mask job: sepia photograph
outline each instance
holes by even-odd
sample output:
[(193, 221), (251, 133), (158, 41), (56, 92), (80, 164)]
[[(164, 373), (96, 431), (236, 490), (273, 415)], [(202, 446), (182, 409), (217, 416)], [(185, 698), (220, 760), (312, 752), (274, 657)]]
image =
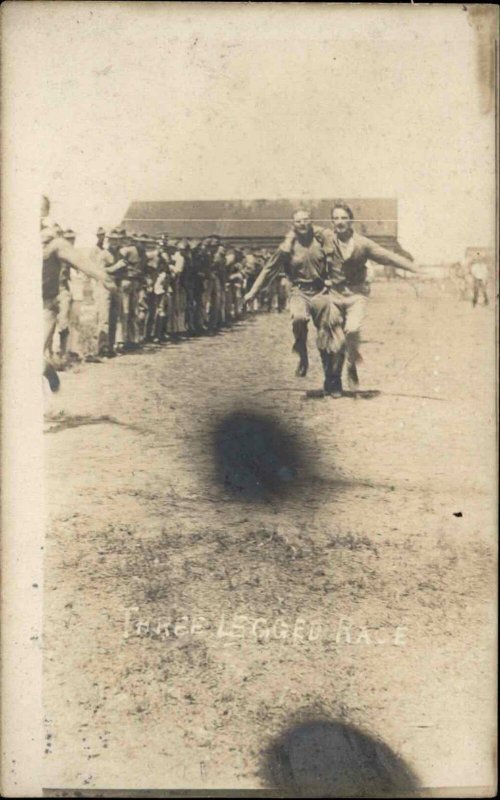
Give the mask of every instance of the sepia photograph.
[(2, 368), (3, 372), (2, 523), (2, 794), (14, 797), (492, 797), (496, 794), (497, 622), (497, 249), (498, 6), (491, 4), (10, 1), (2, 4)]

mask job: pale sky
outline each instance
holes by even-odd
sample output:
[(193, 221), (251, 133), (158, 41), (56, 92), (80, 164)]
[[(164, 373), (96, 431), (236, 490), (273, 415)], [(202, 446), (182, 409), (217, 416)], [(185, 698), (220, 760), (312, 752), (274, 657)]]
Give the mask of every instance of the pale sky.
[(467, 245), (494, 245), (494, 115), (480, 113), (474, 33), (462, 6), (352, 6), (289, 4), (20, 2), (3, 5), (8, 61), (14, 77), (5, 113), (14, 113), (25, 152), (37, 153), (34, 162), (40, 189), (52, 198), (54, 218), (78, 231), (81, 244), (91, 243), (96, 226), (117, 224), (132, 200), (363, 197), (398, 197), (400, 242), (423, 264), (461, 258)]

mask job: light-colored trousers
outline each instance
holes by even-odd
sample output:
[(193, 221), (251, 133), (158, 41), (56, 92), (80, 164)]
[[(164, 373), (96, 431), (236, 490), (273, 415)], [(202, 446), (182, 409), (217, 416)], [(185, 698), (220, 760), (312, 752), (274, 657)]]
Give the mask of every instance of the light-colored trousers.
[(117, 326), (121, 309), (121, 299), (118, 293), (110, 293), (101, 282), (96, 282), (94, 289), (94, 296), (97, 308), (97, 354), (111, 353), (114, 349)]
[(366, 307), (367, 301), (366, 290), (363, 286), (359, 291), (352, 289), (346, 290), (343, 292), (331, 291), (330, 296), (335, 305), (342, 317), (342, 326), (345, 335), (347, 362), (353, 364), (361, 360), (359, 349), (361, 328), (366, 312)]

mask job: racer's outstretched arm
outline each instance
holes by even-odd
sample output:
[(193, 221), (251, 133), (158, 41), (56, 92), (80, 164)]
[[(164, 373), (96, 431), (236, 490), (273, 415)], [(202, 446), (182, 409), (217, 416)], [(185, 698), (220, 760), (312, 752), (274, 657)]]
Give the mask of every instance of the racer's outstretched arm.
[(245, 304), (250, 303), (262, 289), (266, 288), (277, 276), (282, 268), (283, 264), (287, 262), (289, 255), (279, 247), (265, 265), (256, 279), (252, 287), (244, 298)]
[(55, 254), (61, 259), (77, 270), (103, 283), (107, 289), (112, 290), (116, 289), (115, 283), (104, 270), (95, 267), (91, 260), (63, 239), (61, 238), (53, 241), (53, 246)]
[(393, 252), (370, 240), (369, 239), (368, 250), (368, 257), (377, 263), (384, 265), (391, 266), (417, 274), (418, 270), (410, 260)]

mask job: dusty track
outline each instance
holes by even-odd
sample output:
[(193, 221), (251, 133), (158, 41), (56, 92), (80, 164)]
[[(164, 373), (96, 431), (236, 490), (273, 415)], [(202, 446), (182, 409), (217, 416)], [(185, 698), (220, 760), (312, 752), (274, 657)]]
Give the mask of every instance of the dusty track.
[[(471, 307), (428, 284), (417, 297), (409, 284), (375, 285), (364, 335), (362, 387), (382, 392), (372, 399), (305, 400), (304, 390), (322, 385), (311, 336), (312, 371), (306, 380), (296, 379), (287, 316), (262, 315), (219, 336), (131, 355), (64, 375), (61, 395), (53, 400), (46, 424), (48, 526), (45, 583), (45, 693), (47, 744), (47, 786), (173, 788), (182, 786), (251, 787), (265, 785), (263, 766), (270, 741), (303, 717), (345, 721), (382, 740), (415, 771), (423, 786), (481, 784), (494, 721), (490, 700), (495, 609), (492, 593), (496, 555), (492, 527), (494, 407), (493, 312)], [(299, 443), (300, 468), (279, 495), (239, 496), (218, 480), (213, 447), (213, 425), (241, 410), (275, 420)], [(134, 608), (126, 631), (124, 608)]]

